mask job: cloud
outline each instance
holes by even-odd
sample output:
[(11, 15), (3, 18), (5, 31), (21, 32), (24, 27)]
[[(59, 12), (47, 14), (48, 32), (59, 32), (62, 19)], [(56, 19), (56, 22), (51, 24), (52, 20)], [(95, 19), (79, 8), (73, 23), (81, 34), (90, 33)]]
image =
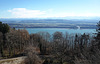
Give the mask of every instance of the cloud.
[(45, 11), (35, 10), (31, 10), (24, 8), (14, 8), (11, 10), (9, 10), (7, 11), (11, 13), (13, 17), (18, 18), (33, 18), (38, 17), (45, 14)]
[(36, 10), (31, 10), (24, 8), (13, 8), (12, 10), (8, 10), (9, 14), (10, 12), (12, 16), (10, 17), (15, 18), (60, 18), (58, 17), (62, 18), (64, 17), (68, 17), (72, 16), (70, 17), (75, 16), (83, 16), (87, 17), (96, 16), (100, 16), (99, 14), (91, 13), (86, 12), (82, 13), (78, 13), (72, 12), (68, 13), (61, 11), (63, 12), (58, 12), (52, 9), (53, 8), (49, 9), (45, 10), (46, 11)]

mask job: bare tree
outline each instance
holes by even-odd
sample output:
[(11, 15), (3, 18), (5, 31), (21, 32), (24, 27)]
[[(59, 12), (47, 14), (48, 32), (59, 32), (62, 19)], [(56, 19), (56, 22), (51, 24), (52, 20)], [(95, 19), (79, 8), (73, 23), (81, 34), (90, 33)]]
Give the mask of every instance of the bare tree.
[(38, 55), (37, 56), (37, 52), (34, 47), (30, 45), (30, 47), (29, 45), (26, 49), (27, 54), (27, 58), (25, 59), (24, 64), (42, 64), (42, 62)]

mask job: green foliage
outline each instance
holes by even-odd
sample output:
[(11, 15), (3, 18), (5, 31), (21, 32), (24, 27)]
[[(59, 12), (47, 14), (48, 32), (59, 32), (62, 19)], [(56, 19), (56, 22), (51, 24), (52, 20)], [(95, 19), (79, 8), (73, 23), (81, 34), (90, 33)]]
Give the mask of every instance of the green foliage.
[(1, 56), (5, 56), (3, 54), (3, 51), (5, 46), (6, 36), (5, 38), (5, 33), (9, 32), (9, 28), (8, 24), (3, 24), (5, 23), (0, 22), (0, 32), (2, 32), (3, 36), (3, 42), (0, 42), (1, 46), (0, 44), (0, 50)]
[(97, 28), (98, 26), (97, 31), (97, 38), (99, 41), (100, 35), (100, 20), (97, 24)]
[(10, 27), (9, 26), (8, 24), (3, 24), (1, 21), (0, 24), (0, 32), (2, 32), (4, 34), (8, 32), (9, 32)]
[(97, 36), (95, 37), (96, 41), (96, 43), (99, 49), (100, 49), (100, 20), (97, 24), (97, 31), (96, 29), (97, 33)]

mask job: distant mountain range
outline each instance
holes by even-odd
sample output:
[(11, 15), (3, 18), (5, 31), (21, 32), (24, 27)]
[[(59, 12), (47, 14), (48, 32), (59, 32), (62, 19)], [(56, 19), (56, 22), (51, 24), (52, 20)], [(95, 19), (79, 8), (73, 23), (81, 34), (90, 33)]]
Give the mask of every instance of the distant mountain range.
[(97, 22), (96, 23), (100, 20), (100, 18), (97, 18), (97, 16), (95, 20), (95, 17), (94, 17), (91, 19), (41, 19), (27, 18), (8, 18), (10, 19), (5, 18), (1, 18), (0, 21), (4, 22), (5, 23), (77, 23), (78, 22), (82, 23), (95, 22), (93, 23)]
[(77, 19), (82, 20), (82, 19), (95, 20), (100, 20), (100, 17), (96, 16), (87, 17), (89, 16), (85, 17), (87, 16), (67, 16), (69, 17), (64, 17), (61, 19), (68, 19), (72, 20)]

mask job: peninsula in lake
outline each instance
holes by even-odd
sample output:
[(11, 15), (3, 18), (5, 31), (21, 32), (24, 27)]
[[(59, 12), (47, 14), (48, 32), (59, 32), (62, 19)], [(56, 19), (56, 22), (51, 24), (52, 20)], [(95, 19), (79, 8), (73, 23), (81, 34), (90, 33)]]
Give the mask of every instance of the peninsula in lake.
[(67, 19), (69, 20), (65, 19), (33, 19), (29, 18), (31, 19), (21, 18), (13, 19), (15, 18), (11, 19), (0, 19), (0, 21), (4, 22), (2, 23), (7, 23), (9, 26), (13, 28), (13, 27), (16, 28), (63, 28), (76, 29), (80, 28), (81, 29), (96, 29), (96, 25), (99, 20), (97, 19)]

